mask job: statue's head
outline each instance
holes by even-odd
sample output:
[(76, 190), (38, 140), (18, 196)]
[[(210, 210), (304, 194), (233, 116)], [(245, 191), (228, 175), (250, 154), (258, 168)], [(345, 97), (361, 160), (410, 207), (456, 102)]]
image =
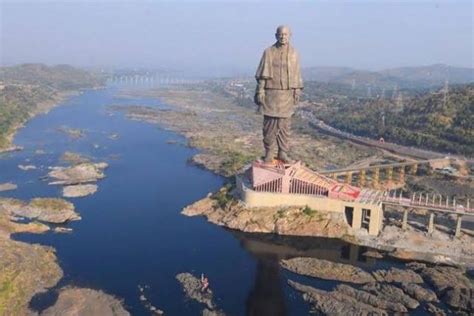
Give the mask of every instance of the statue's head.
[(290, 42), (289, 41), (291, 35), (291, 32), (289, 27), (285, 25), (279, 25), (277, 29), (275, 35), (278, 44), (282, 45), (286, 45)]

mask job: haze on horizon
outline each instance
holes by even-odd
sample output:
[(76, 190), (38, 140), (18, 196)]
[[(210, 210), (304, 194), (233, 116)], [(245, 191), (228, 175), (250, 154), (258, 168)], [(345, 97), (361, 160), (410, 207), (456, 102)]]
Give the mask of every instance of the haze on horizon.
[(474, 67), (473, 2), (469, 1), (314, 1), (310, 2), (266, 1), (255, 2), (207, 1), (165, 2), (133, 1), (10, 1), (0, 0), (1, 36), (0, 61), (2, 65), (38, 62), (49, 64), (67, 64), (90, 67), (155, 67), (213, 74), (231, 74), (253, 72), (264, 48), (274, 43), (275, 27), (280, 24), (288, 24), (293, 30), (292, 44), (300, 51), (303, 67), (320, 66), (342, 66), (374, 70), (396, 67), (426, 65), (440, 63), (463, 67)]

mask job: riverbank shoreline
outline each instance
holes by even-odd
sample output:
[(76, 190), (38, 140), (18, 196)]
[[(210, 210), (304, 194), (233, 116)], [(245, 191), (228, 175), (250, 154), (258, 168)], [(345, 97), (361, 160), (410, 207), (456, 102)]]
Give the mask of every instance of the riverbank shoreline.
[(53, 109), (59, 106), (63, 103), (68, 99), (74, 96), (80, 95), (83, 92), (80, 90), (71, 90), (65, 91), (57, 92), (53, 99), (48, 101), (43, 102), (37, 105), (36, 111), (32, 112), (29, 117), (26, 121), (22, 123), (12, 127), (10, 131), (4, 136), (8, 143), (3, 147), (0, 148), (0, 155), (5, 153), (23, 150), (23, 147), (13, 144), (14, 138), (19, 130), (26, 126), (29, 121), (37, 116), (46, 114)]

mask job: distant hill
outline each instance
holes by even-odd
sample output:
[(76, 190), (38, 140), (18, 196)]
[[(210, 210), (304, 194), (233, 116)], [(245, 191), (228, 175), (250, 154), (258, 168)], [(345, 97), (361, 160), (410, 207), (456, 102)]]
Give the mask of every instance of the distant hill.
[(80, 69), (67, 65), (48, 66), (43, 64), (23, 64), (15, 66), (0, 68), (0, 80), (12, 84), (23, 84), (47, 86), (60, 90), (73, 90), (93, 87), (101, 85), (102, 81), (100, 78), (95, 75)]
[(370, 86), (378, 88), (385, 88), (392, 89), (396, 86), (402, 89), (425, 88), (435, 87), (444, 85), (445, 81), (448, 80), (450, 84), (462, 84), (474, 82), (474, 68), (463, 68), (439, 64), (415, 67), (406, 67), (396, 68), (379, 71), (372, 71), (360, 70), (344, 67), (313, 67), (303, 69), (303, 77), (308, 81), (318, 81), (325, 82), (340, 83), (358, 87), (365, 87)]
[(60, 101), (65, 92), (74, 91), (81, 89), (94, 88), (102, 85), (104, 79), (85, 71), (66, 65), (52, 66), (48, 66), (41, 64), (25, 64), (16, 66), (0, 68), (0, 151), (10, 146), (15, 131), (24, 123), (36, 114), (47, 110)]
[[(415, 94), (402, 100), (390, 99), (379, 99), (345, 98), (341, 103), (341, 99), (330, 100), (323, 105), (314, 109), (317, 116), (330, 125), (355, 134), (375, 138), (384, 137), (387, 141), (446, 152), (463, 154), (473, 156), (474, 152), (474, 84), (452, 86), (446, 96), (443, 90)], [(319, 100), (310, 97), (314, 102)]]

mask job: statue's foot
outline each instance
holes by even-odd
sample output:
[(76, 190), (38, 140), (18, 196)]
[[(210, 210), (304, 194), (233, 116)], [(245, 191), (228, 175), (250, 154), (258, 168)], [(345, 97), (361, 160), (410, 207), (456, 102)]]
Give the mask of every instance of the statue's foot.
[(279, 160), (285, 164), (290, 164), (295, 163), (293, 162), (295, 161), (290, 158), (289, 157), (286, 152), (279, 152), (278, 155), (278, 160)]
[(265, 155), (267, 156), (263, 157), (263, 161), (265, 164), (269, 164), (273, 163), (274, 159), (271, 155)]
[(263, 162), (266, 164), (270, 164), (273, 163), (274, 159), (273, 154), (272, 156), (272, 151), (267, 149), (266, 148), (265, 155), (263, 158)]

